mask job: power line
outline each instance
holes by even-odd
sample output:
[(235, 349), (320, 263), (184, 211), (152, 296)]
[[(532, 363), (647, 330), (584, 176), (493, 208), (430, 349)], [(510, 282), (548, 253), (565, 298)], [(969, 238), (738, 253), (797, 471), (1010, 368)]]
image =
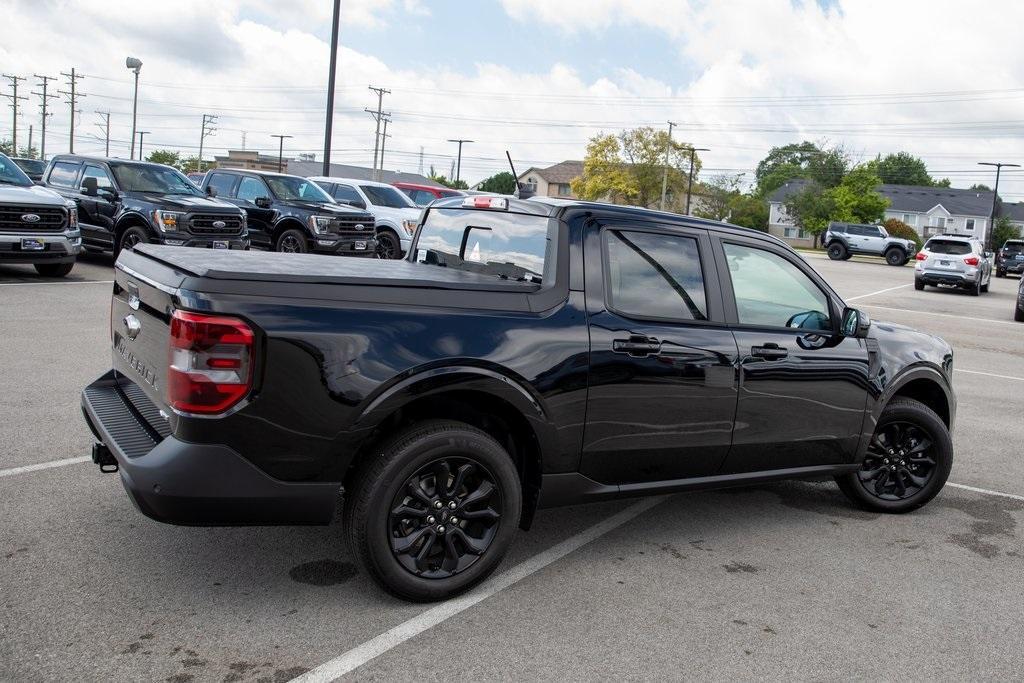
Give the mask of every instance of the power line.
[(68, 97), (67, 101), (70, 106), (71, 115), (70, 120), (69, 149), (69, 153), (74, 153), (74, 139), (76, 104), (77, 97), (85, 97), (85, 94), (76, 92), (77, 81), (85, 77), (80, 74), (76, 74), (75, 68), (72, 68), (70, 73), (62, 72), (60, 74), (68, 79), (68, 91), (57, 91)]
[(205, 138), (212, 135), (218, 130), (212, 126), (217, 122), (218, 116), (207, 114), (203, 114), (202, 121), (201, 134), (199, 148), (197, 170), (202, 173), (203, 159), (203, 149)]
[[(105, 140), (105, 149), (104, 156), (109, 157), (110, 153), (109, 151), (110, 147), (110, 117), (111, 113), (108, 111), (95, 110), (95, 112), (104, 118), (104, 124), (101, 129), (104, 130)], [(101, 124), (95, 124), (98, 126)]]
[(59, 96), (55, 94), (48, 94), (48, 82), (56, 79), (55, 77), (43, 76), (36, 74), (32, 74), (41, 81), (37, 85), (41, 88), (42, 92), (31, 92), (41, 98), (41, 111), (42, 117), (40, 151), (40, 158), (45, 160), (46, 127), (48, 115), (47, 111), (49, 99), (53, 99)]
[(3, 94), (3, 96), (8, 98), (11, 102), (10, 106), (13, 112), (12, 121), (12, 151), (14, 155), (18, 155), (17, 140), (17, 128), (18, 106), (19, 100), (27, 100), (28, 96), (20, 96), (17, 94), (19, 82), (27, 79), (19, 76), (3, 74), (3, 77), (9, 79), (12, 89), (12, 94)]
[[(379, 180), (378, 165), (378, 151), (381, 123), (383, 114), (382, 109), (382, 100), (384, 94), (390, 94), (391, 91), (384, 88), (380, 88), (369, 85), (368, 89), (377, 93), (378, 99), (378, 105), (376, 110), (367, 109), (363, 110), (372, 115), (376, 122), (376, 128), (374, 144), (373, 170), (374, 180)], [(388, 111), (387, 116), (392, 115)]]

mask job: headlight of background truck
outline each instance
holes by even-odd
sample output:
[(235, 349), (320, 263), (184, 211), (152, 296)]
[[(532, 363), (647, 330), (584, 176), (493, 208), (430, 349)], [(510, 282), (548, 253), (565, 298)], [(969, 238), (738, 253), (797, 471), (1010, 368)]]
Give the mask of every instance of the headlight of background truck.
[(152, 218), (155, 226), (162, 232), (175, 232), (179, 230), (179, 222), (184, 218), (185, 213), (159, 210), (152, 211)]
[(331, 223), (334, 219), (330, 216), (310, 216), (308, 223), (311, 229), (317, 234), (325, 234), (329, 232)]

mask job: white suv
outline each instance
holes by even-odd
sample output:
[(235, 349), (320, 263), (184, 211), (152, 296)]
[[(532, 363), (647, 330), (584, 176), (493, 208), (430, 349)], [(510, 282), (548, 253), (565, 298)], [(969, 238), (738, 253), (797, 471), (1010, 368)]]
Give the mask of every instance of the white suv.
[(378, 258), (399, 259), (407, 252), (419, 221), (421, 210), (409, 197), (392, 185), (366, 180), (336, 177), (313, 177), (309, 178), (340, 203), (364, 209), (375, 217)]
[(975, 296), (988, 291), (992, 275), (992, 255), (986, 252), (980, 240), (971, 237), (952, 235), (941, 235), (930, 238), (916, 257), (915, 272), (915, 289), (923, 291), (926, 285), (966, 289), (971, 295)]

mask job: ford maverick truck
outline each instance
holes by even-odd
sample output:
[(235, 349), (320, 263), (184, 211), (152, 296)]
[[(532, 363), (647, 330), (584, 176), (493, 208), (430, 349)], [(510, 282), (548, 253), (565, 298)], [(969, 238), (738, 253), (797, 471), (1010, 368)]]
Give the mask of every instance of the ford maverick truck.
[(365, 572), (391, 593), (412, 600), (440, 600), (470, 588), (494, 570), (519, 528), (527, 529), (538, 508), (650, 494), (741, 485), (786, 478), (833, 478), (854, 504), (894, 514), (918, 508), (939, 493), (950, 471), (955, 403), (951, 347), (937, 337), (869, 318), (849, 306), (797, 253), (767, 234), (714, 222), (635, 208), (565, 200), (470, 196), (436, 201), (426, 209), (405, 260), (324, 259), (314, 255), (194, 250), (142, 244), (118, 258), (110, 314), (113, 368), (83, 390), (83, 410), (96, 439), (92, 457), (105, 471), (116, 471), (137, 508), (154, 519), (177, 524), (328, 524), (340, 505), (349, 544)]

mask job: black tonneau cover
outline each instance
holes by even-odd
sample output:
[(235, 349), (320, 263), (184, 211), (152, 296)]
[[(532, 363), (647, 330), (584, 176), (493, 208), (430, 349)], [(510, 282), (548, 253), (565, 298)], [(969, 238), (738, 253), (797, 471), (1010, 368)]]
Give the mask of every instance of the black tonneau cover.
[(506, 280), (494, 276), (409, 262), (404, 260), (385, 260), (304, 254), (286, 254), (270, 252), (220, 250), (141, 244), (134, 247), (137, 251), (176, 270), (193, 276), (211, 280), (314, 284), (334, 284), (515, 293), (523, 294), (538, 291), (541, 287), (534, 283)]

